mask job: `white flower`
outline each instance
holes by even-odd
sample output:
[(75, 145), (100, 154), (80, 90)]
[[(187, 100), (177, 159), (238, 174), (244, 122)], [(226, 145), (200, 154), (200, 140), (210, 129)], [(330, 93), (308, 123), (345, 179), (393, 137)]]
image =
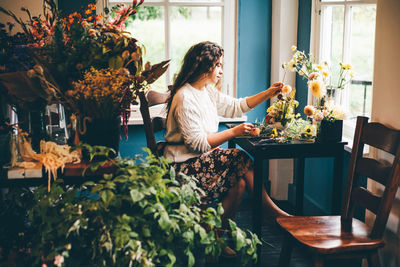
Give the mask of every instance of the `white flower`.
[(54, 265), (55, 265), (59, 267), (61, 267), (64, 262), (64, 257), (61, 255), (57, 255), (55, 256)]
[(337, 120), (341, 120), (345, 119), (346, 116), (344, 110), (339, 106), (332, 106), (331, 112), (332, 112), (330, 116), (336, 119)]
[(284, 94), (288, 94), (292, 91), (292, 87), (290, 85), (286, 85), (282, 87), (282, 93)]
[(294, 60), (290, 60), (287, 64), (288, 69), (293, 72), (296, 71), (296, 62)]
[(322, 121), (324, 117), (323, 113), (320, 111), (318, 111), (318, 113), (317, 111), (313, 117), (315, 121)]

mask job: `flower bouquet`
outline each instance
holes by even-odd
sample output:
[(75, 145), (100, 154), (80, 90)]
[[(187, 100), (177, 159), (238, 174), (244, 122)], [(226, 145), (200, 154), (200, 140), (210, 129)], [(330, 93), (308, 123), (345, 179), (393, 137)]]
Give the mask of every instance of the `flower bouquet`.
[(292, 45), (292, 50), (294, 54), (291, 60), (283, 64), (284, 68), (298, 73), (302, 77), (307, 80), (308, 87), (315, 99), (315, 105), (309, 105), (305, 107), (304, 112), (307, 116), (318, 129), (317, 139), (324, 141), (341, 141), (343, 119), (346, 117), (344, 111), (337, 105), (338, 96), (336, 93), (344, 89), (347, 83), (349, 83), (354, 75), (354, 73), (350, 64), (339, 63), (339, 73), (338, 78), (335, 82), (332, 77), (330, 69), (326, 62), (319, 64), (315, 64), (313, 55), (310, 52), (307, 56), (304, 51), (298, 51), (296, 47)]
[(282, 89), (282, 93), (277, 96), (277, 100), (267, 109), (267, 113), (264, 119), (265, 123), (270, 125), (270, 127), (274, 128), (283, 129), (295, 116), (295, 109), (298, 105), (298, 101), (294, 99), (295, 94), (295, 90), (293, 90), (289, 85), (285, 85)]

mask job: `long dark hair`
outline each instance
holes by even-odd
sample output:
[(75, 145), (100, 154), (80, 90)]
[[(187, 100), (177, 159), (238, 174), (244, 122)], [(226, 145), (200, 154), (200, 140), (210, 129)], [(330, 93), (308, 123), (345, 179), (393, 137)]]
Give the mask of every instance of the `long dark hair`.
[(174, 81), (174, 82), (170, 89), (170, 95), (167, 102), (167, 117), (169, 112), (172, 102), (174, 96), (178, 90), (180, 88), (187, 83), (191, 83), (196, 81), (204, 74), (208, 73), (213, 70), (221, 56), (223, 56), (224, 51), (222, 47), (212, 42), (206, 41), (194, 45), (189, 49), (184, 58), (182, 66)]

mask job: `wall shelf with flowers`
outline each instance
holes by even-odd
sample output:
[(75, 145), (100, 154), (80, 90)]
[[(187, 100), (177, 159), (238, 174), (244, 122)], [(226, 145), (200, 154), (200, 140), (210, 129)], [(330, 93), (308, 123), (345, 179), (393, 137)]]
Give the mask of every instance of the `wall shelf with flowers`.
[[(95, 14), (96, 6), (91, 4), (81, 12), (77, 12), (64, 16), (59, 11), (54, 0), (43, 0), (44, 15), (38, 16), (31, 16), (28, 10), (25, 10), (28, 18), (27, 22), (17, 17), (11, 12), (0, 7), (0, 11), (12, 17), (22, 28), (26, 37), (29, 57), (37, 64), (26, 73), (31, 80), (25, 84), (41, 99), (47, 103), (62, 103), (69, 115), (73, 114), (78, 126), (74, 132), (70, 127), (70, 137), (86, 131), (84, 129), (91, 126), (86, 122), (96, 119), (103, 119), (121, 116), (126, 136), (127, 126), (130, 114), (130, 104), (167, 70), (169, 60), (151, 66), (150, 63), (142, 64), (143, 47), (137, 40), (124, 30), (126, 20), (137, 11), (135, 7), (144, 1), (137, 1), (132, 5), (120, 5), (111, 13), (107, 9), (103, 15)], [(111, 72), (115, 74), (119, 71), (118, 77), (121, 81), (113, 80), (104, 73)], [(102, 85), (107, 84), (107, 78), (112, 85), (108, 86), (108, 91), (100, 89)], [(84, 97), (77, 92), (86, 87)], [(112, 96), (112, 104), (108, 102), (106, 95)], [(12, 88), (8, 85), (9, 93), (12, 94)], [(91, 82), (84, 81), (87, 77)], [(14, 79), (16, 83), (19, 76)], [(97, 71), (102, 71), (102, 76)], [(89, 86), (92, 90), (86, 90)], [(112, 105), (112, 111), (108, 108)], [(91, 137), (85, 140), (93, 140)]]

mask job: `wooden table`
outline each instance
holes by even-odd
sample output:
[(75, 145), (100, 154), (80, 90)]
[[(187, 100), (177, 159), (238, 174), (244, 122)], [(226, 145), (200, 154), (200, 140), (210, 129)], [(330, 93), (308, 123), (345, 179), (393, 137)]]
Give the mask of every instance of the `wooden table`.
[[(79, 185), (89, 180), (94, 181), (101, 179), (103, 176), (103, 174), (107, 174), (115, 172), (117, 168), (115, 165), (111, 166), (108, 165), (103, 167), (99, 167), (97, 171), (93, 172), (86, 170), (85, 175), (82, 175), (84, 171), (90, 165), (87, 163), (80, 163), (76, 164), (66, 164), (63, 174), (59, 170), (58, 177), (62, 179), (64, 184), (73, 185)], [(7, 172), (0, 173), (0, 188), (28, 187), (31, 187), (43, 185), (48, 185), (48, 175), (43, 170), (41, 176), (32, 178), (27, 178), (7, 179)], [(53, 177), (51, 180), (53, 181)]]
[[(293, 141), (289, 143), (277, 143), (267, 139), (245, 138), (234, 138), (228, 142), (228, 147), (233, 148), (237, 145), (239, 146), (253, 157), (254, 161), (254, 192), (253, 219), (253, 230), (257, 235), (261, 237), (261, 228), (263, 220), (262, 197), (262, 191), (263, 181), (268, 180), (269, 169), (264, 164), (266, 160), (275, 159), (292, 158), (296, 160), (294, 172), (294, 183), (296, 186), (296, 196), (295, 213), (300, 216), (303, 212), (304, 184), (305, 158), (322, 157), (330, 157), (334, 158), (334, 175), (332, 191), (332, 203), (331, 210), (332, 214), (340, 214), (340, 210), (342, 197), (342, 176), (343, 168), (344, 146), (348, 142), (326, 143), (314, 143), (307, 141)], [(261, 247), (258, 252), (259, 258), (261, 255)]]

